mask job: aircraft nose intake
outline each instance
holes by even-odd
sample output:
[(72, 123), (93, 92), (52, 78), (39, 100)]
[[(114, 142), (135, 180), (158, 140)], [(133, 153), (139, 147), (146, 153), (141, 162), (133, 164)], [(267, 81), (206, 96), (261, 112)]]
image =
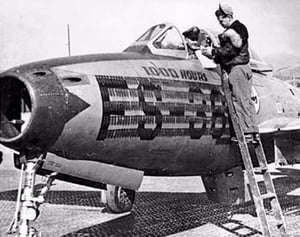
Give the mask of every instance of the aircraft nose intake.
[(0, 79), (1, 86), (0, 90), (1, 90), (0, 106), (1, 110), (1, 122), (0, 137), (0, 141), (5, 140), (12, 140), (19, 136), (26, 128), (30, 119), (32, 112), (32, 105), (28, 90), (23, 82), (17, 77), (8, 76)]
[(55, 74), (50, 70), (25, 69), (21, 68), (6, 72), (4, 72), (0, 75), (1, 91), (1, 120), (0, 143), (19, 151), (27, 151), (32, 150), (40, 152), (48, 148), (57, 140), (63, 129), (65, 124), (64, 113), (66, 109), (66, 99), (69, 95), (58, 80)]
[(56, 142), (63, 130), (66, 123), (82, 111), (89, 107), (87, 103), (68, 91), (59, 80), (57, 76), (52, 70), (45, 68), (38, 70), (38, 68), (19, 68), (0, 74), (1, 94), (0, 100), (1, 110), (1, 119), (0, 142), (2, 144), (19, 151), (26, 151), (33, 150), (37, 152), (41, 152), (46, 150)]

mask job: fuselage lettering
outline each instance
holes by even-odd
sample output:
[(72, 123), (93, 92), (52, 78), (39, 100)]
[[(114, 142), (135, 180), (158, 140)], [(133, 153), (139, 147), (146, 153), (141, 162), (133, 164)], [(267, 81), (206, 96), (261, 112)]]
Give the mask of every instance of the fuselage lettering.
[(168, 68), (169, 74), (170, 72), (171, 77), (176, 78), (180, 77), (179, 76), (175, 69), (171, 68)]
[(208, 81), (208, 80), (205, 73), (197, 71), (187, 70), (182, 69), (178, 72), (181, 72), (179, 73), (173, 68), (167, 68), (159, 67), (161, 68), (151, 66), (145, 67), (147, 66), (142, 66), (143, 70), (145, 71), (148, 76), (159, 76), (175, 78), (179, 78), (179, 74), (182, 79), (184, 79), (198, 81)]
[(161, 68), (151, 67), (153, 66), (148, 67), (142, 66), (142, 67), (148, 76), (160, 76), (176, 78), (180, 77), (178, 75), (178, 74), (175, 69), (171, 68), (167, 68), (159, 67)]
[(204, 73), (196, 71), (188, 70), (180, 70), (180, 74), (183, 79), (195, 80), (200, 81), (208, 81), (206, 75)]

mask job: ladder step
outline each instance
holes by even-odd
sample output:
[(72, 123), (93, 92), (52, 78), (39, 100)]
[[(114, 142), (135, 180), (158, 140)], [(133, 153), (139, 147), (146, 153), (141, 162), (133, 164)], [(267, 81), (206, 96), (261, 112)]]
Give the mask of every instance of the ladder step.
[(253, 134), (248, 134), (243, 136), (245, 137), (247, 143), (259, 144), (260, 139), (259, 134), (251, 135)]
[[(253, 138), (253, 136), (251, 135), (244, 135), (245, 141), (247, 143), (251, 143), (255, 145), (259, 145), (259, 141), (258, 138)], [(231, 141), (237, 143), (239, 142), (239, 139), (236, 137), (231, 137)], [(242, 141), (241, 139), (240, 141)]]
[(282, 221), (278, 221), (277, 224), (276, 224), (278, 229), (282, 228), (283, 225), (284, 227), (284, 222)]
[(263, 199), (272, 199), (276, 197), (277, 196), (273, 193), (269, 192), (270, 193), (262, 194), (261, 197)]
[(255, 173), (263, 174), (268, 171), (268, 167), (256, 167), (254, 168), (253, 169)]

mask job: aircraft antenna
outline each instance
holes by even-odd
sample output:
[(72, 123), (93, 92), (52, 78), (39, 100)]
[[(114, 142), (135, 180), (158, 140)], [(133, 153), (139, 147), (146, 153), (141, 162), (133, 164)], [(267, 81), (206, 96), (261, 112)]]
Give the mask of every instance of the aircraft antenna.
[(71, 56), (71, 52), (70, 37), (70, 28), (68, 23), (67, 25), (67, 29), (68, 43), (68, 55)]

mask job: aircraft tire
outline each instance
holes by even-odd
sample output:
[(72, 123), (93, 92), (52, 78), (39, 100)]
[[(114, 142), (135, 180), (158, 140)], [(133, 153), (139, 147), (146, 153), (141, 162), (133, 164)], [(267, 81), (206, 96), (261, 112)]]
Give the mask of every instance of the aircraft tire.
[(130, 211), (132, 209), (135, 197), (135, 191), (133, 190), (127, 189), (117, 186), (111, 185), (107, 185), (107, 189), (106, 194), (107, 205), (110, 210), (115, 213), (121, 213)]

